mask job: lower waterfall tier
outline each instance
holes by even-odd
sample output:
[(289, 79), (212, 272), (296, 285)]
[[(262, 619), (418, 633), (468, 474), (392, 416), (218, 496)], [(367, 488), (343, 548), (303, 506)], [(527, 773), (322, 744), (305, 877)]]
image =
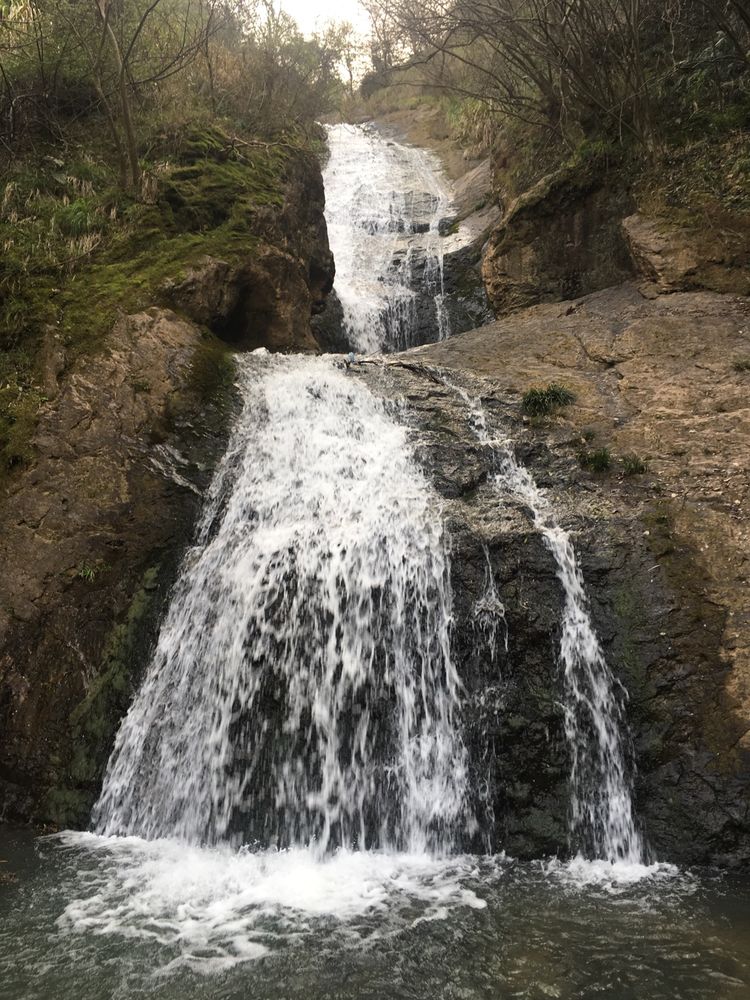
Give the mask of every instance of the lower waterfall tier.
[(249, 358), (241, 365), (244, 406), (210, 494), (197, 541), (187, 555), (147, 675), (120, 730), (93, 820), (100, 833), (179, 838), (194, 843), (236, 841), (267, 846), (316, 845), (322, 854), (338, 846), (445, 851), (453, 846), (454, 832), (465, 827), (466, 757), (459, 729), (459, 682), (451, 659), (449, 566), (437, 500), (411, 455), (405, 431), (393, 412), (357, 379), (328, 360)]

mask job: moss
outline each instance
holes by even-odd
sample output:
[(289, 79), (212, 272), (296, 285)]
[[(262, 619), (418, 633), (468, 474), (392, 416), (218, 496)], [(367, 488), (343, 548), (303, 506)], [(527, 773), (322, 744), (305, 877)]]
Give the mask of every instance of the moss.
[[(69, 795), (73, 801), (83, 801), (90, 808), (93, 796), (93, 788), (106, 763), (115, 729), (126, 709), (132, 690), (138, 655), (142, 651), (144, 629), (153, 610), (159, 567), (150, 567), (143, 575), (123, 621), (112, 629), (103, 651), (101, 672), (91, 686), (85, 698), (72, 712), (70, 718), (74, 747), (66, 778), (72, 788), (56, 789), (52, 794), (64, 802)], [(50, 814), (48, 818), (54, 822), (59, 822)]]
[(196, 349), (192, 358), (188, 380), (188, 389), (194, 393), (202, 404), (214, 403), (223, 406), (228, 399), (235, 380), (235, 367), (233, 353), (224, 342), (213, 336), (206, 334)]
[(159, 301), (162, 287), (170, 280), (178, 280), (205, 254), (235, 263), (259, 247), (257, 212), (283, 204), (285, 171), (293, 151), (284, 144), (264, 144), (235, 138), (215, 127), (191, 129), (154, 139), (152, 154), (168, 157), (173, 166), (154, 161), (149, 168), (158, 181), (155, 204), (139, 204), (118, 190), (113, 165), (72, 151), (71, 162), (61, 167), (53, 160), (20, 164), (0, 188), (0, 347), (5, 351), (0, 372), (0, 477), (32, 458), (31, 442), (43, 396), (40, 347), (46, 326), (56, 326), (71, 363), (78, 355), (100, 350), (118, 315), (141, 310)]
[(30, 461), (32, 456), (31, 440), (36, 426), (39, 408), (44, 399), (42, 392), (36, 385), (16, 373), (12, 373), (0, 385), (0, 485), (11, 470)]
[(160, 298), (160, 290), (169, 280), (178, 280), (205, 255), (218, 256), (232, 263), (245, 257), (260, 245), (254, 225), (258, 208), (269, 205), (280, 206), (283, 201), (282, 175), (287, 155), (275, 148), (255, 150), (252, 158), (222, 162), (210, 158), (173, 170), (162, 183), (156, 205), (131, 205), (127, 215), (127, 224), (96, 261), (73, 277), (67, 284), (59, 299), (65, 343), (75, 351), (95, 351), (119, 314), (141, 310)]
[(91, 796), (84, 791), (73, 789), (55, 789), (48, 790), (41, 808), (43, 822), (52, 824), (61, 829), (75, 827), (81, 824), (86, 818), (91, 807)]

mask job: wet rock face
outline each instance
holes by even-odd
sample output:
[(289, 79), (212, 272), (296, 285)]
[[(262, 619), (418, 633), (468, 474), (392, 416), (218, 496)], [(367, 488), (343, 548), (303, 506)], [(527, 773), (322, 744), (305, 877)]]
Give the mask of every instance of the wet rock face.
[(120, 320), (109, 339), (109, 351), (93, 357), (56, 386), (56, 398), (44, 408), (34, 442), (37, 459), (33, 468), (15, 480), (0, 513), (0, 555), (4, 569), (0, 583), (0, 816), (65, 824), (85, 822), (113, 736), (147, 656), (180, 553), (190, 536), (213, 462), (222, 447), (233, 396), (232, 363), (214, 339), (206, 340), (195, 326), (164, 310), (156, 309)]
[[(443, 306), (447, 320), (446, 334), (450, 335), (468, 330), (489, 321), (492, 317), (482, 281), (481, 270), (481, 243), (473, 243), (445, 254), (443, 268)], [(434, 343), (439, 339), (440, 325), (435, 298), (435, 280), (425, 281), (426, 260), (423, 253), (415, 252), (412, 257), (411, 271), (416, 291), (403, 331), (404, 343)], [(352, 347), (347, 332), (341, 304), (334, 289), (328, 296), (324, 312), (313, 317), (312, 324), (313, 335), (322, 351), (335, 353), (347, 353)], [(394, 260), (394, 268), (399, 264), (398, 260)]]
[[(407, 400), (416, 452), (440, 494), (450, 539), (454, 601), (453, 655), (464, 686), (462, 722), (471, 760), (473, 802), (479, 829), (468, 848), (501, 850), (525, 858), (567, 853), (570, 760), (560, 705), (562, 686), (558, 657), (563, 596), (552, 558), (534, 529), (529, 513), (493, 490), (487, 479), (493, 465), (468, 426), (466, 405), (431, 374), (435, 365), (482, 402), (492, 428), (504, 428), (515, 441), (516, 454), (551, 496), (561, 524), (571, 531), (584, 576), (592, 618), (609, 666), (628, 692), (626, 711), (630, 733), (636, 815), (655, 857), (683, 864), (750, 865), (750, 716), (747, 709), (744, 594), (736, 580), (725, 593), (706, 561), (706, 542), (715, 536), (744, 549), (738, 526), (720, 528), (709, 500), (690, 526), (689, 502), (672, 499), (668, 466), (653, 456), (654, 473), (634, 478), (590, 475), (576, 461), (584, 440), (574, 421), (587, 423), (596, 408), (611, 420), (627, 403), (605, 398), (610, 362), (578, 370), (580, 401), (568, 413), (536, 425), (521, 422), (518, 399), (530, 376), (522, 367), (530, 340), (548, 378), (564, 381), (570, 360), (561, 343), (560, 322), (571, 326), (571, 342), (595, 358), (604, 307), (601, 297), (581, 301), (575, 318), (548, 306), (437, 345), (415, 349), (390, 361), (384, 370), (362, 367), (374, 390)], [(627, 341), (630, 322), (638, 324), (641, 352), (659, 350), (649, 337), (651, 310), (655, 335), (664, 323), (664, 304), (645, 301), (629, 317), (626, 293), (612, 294), (606, 314), (617, 329), (611, 351)], [(717, 297), (686, 297), (681, 325), (689, 344), (692, 324), (703, 329), (712, 308), (722, 337), (743, 336), (745, 314), (741, 307), (734, 313)], [(636, 396), (627, 395), (628, 426), (620, 431), (632, 449), (639, 422), (649, 417), (647, 400), (641, 394), (642, 417), (635, 414)], [(726, 566), (742, 565), (737, 553), (723, 553)], [(598, 439), (617, 449), (599, 423)], [(490, 567), (495, 593), (487, 593)], [(605, 393), (595, 404), (588, 394)], [(623, 385), (614, 370), (612, 386)]]
[[(502, 502), (491, 482), (492, 456), (476, 441), (469, 427), (466, 405), (455, 392), (436, 382), (428, 375), (395, 362), (374, 375), (363, 366), (361, 376), (372, 381), (373, 391), (407, 399), (416, 452), (442, 499), (451, 554), (451, 579), (454, 598), (452, 654), (464, 687), (461, 723), (471, 763), (471, 801), (478, 829), (466, 835), (465, 848), (479, 852), (504, 850), (516, 857), (528, 858), (567, 853), (568, 781), (570, 762), (560, 701), (561, 683), (556, 650), (562, 594), (553, 559), (532, 524), (528, 513), (514, 502)], [(493, 416), (501, 419), (508, 404), (487, 402)], [(458, 379), (476, 391), (478, 384)]]
[(445, 303), (451, 334), (457, 334), (483, 325), (494, 319), (482, 277), (481, 262), (482, 258), (483, 232), (480, 237), (466, 246), (446, 253), (444, 259), (444, 284), (446, 295)]
[[(475, 502), (495, 507), (497, 522), (490, 535), (479, 534), (464, 524), (449, 522), (453, 562), (452, 578), (455, 621), (453, 651), (465, 688), (463, 700), (463, 731), (471, 761), (473, 803), (479, 830), (471, 846), (476, 850), (505, 850), (514, 857), (528, 858), (567, 853), (568, 779), (570, 764), (559, 700), (559, 672), (556, 655), (557, 614), (562, 597), (549, 554), (518, 511), (515, 526), (508, 514), (497, 509), (497, 497), (490, 491), (480, 491)], [(488, 588), (490, 568), (494, 582), (494, 593)]]

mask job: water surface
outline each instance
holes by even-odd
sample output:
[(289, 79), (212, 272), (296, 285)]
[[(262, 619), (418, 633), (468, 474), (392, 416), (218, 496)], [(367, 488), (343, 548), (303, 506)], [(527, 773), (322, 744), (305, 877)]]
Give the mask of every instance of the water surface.
[(6, 879), (0, 888), (0, 977), (3, 1000), (91, 1000), (139, 997), (251, 1000), (381, 998), (609, 998), (616, 1000), (745, 1000), (750, 994), (750, 880), (711, 872), (678, 873), (667, 866), (651, 870), (619, 869), (620, 880), (603, 878), (604, 865), (517, 864), (508, 859), (463, 857), (439, 861), (426, 856), (344, 852), (321, 864), (303, 850), (256, 854), (190, 847), (168, 841), (150, 842), (72, 834), (35, 840), (28, 832), (0, 832), (0, 854)]

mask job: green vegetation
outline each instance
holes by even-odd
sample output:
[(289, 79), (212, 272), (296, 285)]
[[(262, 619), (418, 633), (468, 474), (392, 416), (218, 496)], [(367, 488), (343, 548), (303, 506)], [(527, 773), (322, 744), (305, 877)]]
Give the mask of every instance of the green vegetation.
[(113, 629), (108, 638), (102, 657), (102, 670), (91, 685), (85, 697), (73, 711), (70, 718), (75, 750), (65, 781), (68, 787), (55, 789), (49, 794), (46, 809), (48, 818), (57, 825), (80, 822), (91, 805), (92, 795), (86, 789), (93, 789), (108, 756), (111, 742), (118, 721), (126, 709), (147, 635), (149, 624), (154, 614), (159, 568), (155, 566), (146, 570), (133, 596), (124, 621)]
[(12, 469), (27, 462), (31, 456), (31, 436), (36, 426), (38, 410), (45, 398), (36, 380), (35, 362), (31, 354), (25, 350), (9, 352), (0, 350), (0, 484), (2, 480), (2, 471)]
[(99, 559), (92, 563), (86, 561), (82, 561), (77, 568), (76, 573), (77, 577), (88, 582), (94, 582), (98, 575), (109, 568), (103, 560)]
[[(30, 172), (23, 160), (6, 175), (4, 207), (0, 213), (0, 243), (5, 251), (0, 263), (0, 441), (0, 477), (31, 459), (31, 438), (44, 395), (41, 386), (41, 356), (46, 330), (54, 329), (70, 363), (82, 353), (98, 350), (119, 315), (158, 303), (167, 282), (181, 279), (188, 268), (209, 253), (231, 262), (246, 256), (258, 243), (255, 220), (264, 207), (281, 205), (285, 174), (298, 149), (305, 148), (305, 135), (292, 132), (276, 142), (261, 141), (238, 148), (239, 135), (227, 126), (186, 127), (180, 135), (156, 135), (152, 142), (152, 172), (161, 178), (152, 198), (145, 202), (119, 190), (115, 167), (105, 161), (79, 161)], [(85, 181), (87, 197), (69, 200)], [(144, 392), (150, 387), (144, 384), (133, 389)]]
[[(166, 284), (178, 280), (204, 255), (216, 255), (231, 263), (252, 252), (272, 210), (282, 205), (287, 174), (298, 153), (321, 147), (315, 119), (344, 93), (338, 65), (352, 61), (351, 29), (340, 25), (311, 38), (302, 37), (293, 20), (270, 4), (239, 6), (228, 0), (134, 0), (126, 4), (72, 4), (67, 0), (0, 0), (0, 480), (32, 458), (31, 441), (42, 402), (44, 346), (53, 331), (69, 365), (83, 353), (99, 350), (118, 316), (159, 302)], [(133, 391), (149, 392), (145, 383)]]
[(532, 388), (525, 393), (522, 399), (522, 411), (531, 417), (539, 417), (551, 415), (559, 409), (575, 402), (575, 394), (565, 387), (556, 383), (550, 383), (546, 388)]
[(196, 394), (199, 400), (204, 404), (214, 401), (221, 405), (229, 398), (229, 392), (235, 380), (235, 367), (232, 352), (224, 343), (213, 337), (206, 336), (201, 342), (193, 356), (189, 378), (189, 386)]
[(644, 474), (647, 470), (647, 465), (639, 456), (634, 453), (629, 453), (622, 456), (621, 460), (623, 471), (623, 475), (627, 477)]
[(579, 453), (579, 462), (582, 468), (593, 473), (601, 474), (610, 471), (612, 464), (612, 457), (608, 448), (603, 447), (593, 450), (584, 450)]
[(750, 358), (738, 358), (733, 361), (732, 367), (737, 373), (742, 373), (750, 371)]

